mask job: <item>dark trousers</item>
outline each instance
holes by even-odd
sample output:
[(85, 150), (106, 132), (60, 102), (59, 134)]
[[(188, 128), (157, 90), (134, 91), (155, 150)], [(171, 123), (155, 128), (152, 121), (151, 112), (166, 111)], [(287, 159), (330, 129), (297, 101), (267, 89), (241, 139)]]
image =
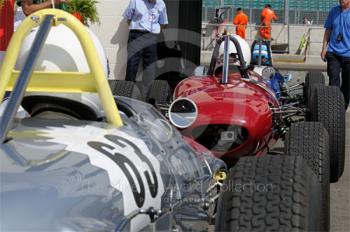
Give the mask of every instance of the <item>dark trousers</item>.
[(130, 30), (129, 35), (127, 48), (128, 56), (127, 65), (126, 76), (125, 80), (135, 82), (136, 80), (137, 73), (140, 60), (142, 57), (143, 65), (143, 71), (144, 69), (143, 78), (143, 82), (152, 82), (153, 79), (155, 79), (155, 67), (157, 59), (157, 35), (147, 32), (136, 30)]
[[(339, 86), (344, 96), (345, 102), (345, 103), (346, 110), (349, 104), (350, 86), (350, 58), (344, 57), (339, 56), (333, 53), (328, 52), (327, 55), (327, 73), (329, 77), (329, 85), (334, 86)], [(340, 72), (341, 74), (341, 80), (340, 77)]]

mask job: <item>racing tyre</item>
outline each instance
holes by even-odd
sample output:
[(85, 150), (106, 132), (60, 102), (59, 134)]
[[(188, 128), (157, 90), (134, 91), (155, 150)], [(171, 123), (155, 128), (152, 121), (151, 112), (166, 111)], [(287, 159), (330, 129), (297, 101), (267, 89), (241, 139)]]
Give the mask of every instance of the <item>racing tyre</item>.
[(112, 91), (112, 94), (115, 95), (121, 96), (142, 100), (141, 92), (134, 82), (122, 80), (109, 80), (109, 84)]
[(321, 123), (317, 122), (304, 122), (293, 124), (292, 125), (286, 135), (285, 146), (285, 154), (292, 156), (299, 156), (304, 158), (308, 165), (317, 177), (322, 187), (322, 201), (323, 213), (321, 222), (323, 231), (329, 231), (330, 217), (330, 199), (329, 180), (330, 182), (329, 171), (330, 167), (329, 160), (329, 137), (327, 132)]
[(320, 221), (322, 208), (321, 205), (321, 185), (316, 176), (308, 166), (302, 157), (292, 156), (267, 155), (260, 157), (247, 157), (241, 158), (235, 166), (231, 168), (225, 181), (221, 189), (222, 192), (219, 198), (215, 231), (319, 231), (322, 227)]
[(328, 132), (329, 136), (330, 158), (330, 182), (334, 183), (338, 181), (342, 174), (344, 170), (345, 148), (345, 107), (344, 98), (339, 88), (334, 86), (317, 86), (311, 98), (310, 115), (310, 120), (313, 121), (321, 122), (325, 128)]
[(304, 93), (304, 97), (306, 106), (309, 107), (311, 102), (310, 101), (312, 94), (312, 93), (315, 89), (316, 85), (325, 85), (325, 78), (322, 72), (320, 71), (311, 71), (309, 72), (308, 72), (305, 78)]
[(169, 102), (171, 94), (170, 93), (170, 87), (167, 81), (163, 80), (154, 80), (151, 85), (148, 91), (146, 99), (146, 102), (153, 104), (157, 103), (160, 104), (164, 104), (168, 102)]

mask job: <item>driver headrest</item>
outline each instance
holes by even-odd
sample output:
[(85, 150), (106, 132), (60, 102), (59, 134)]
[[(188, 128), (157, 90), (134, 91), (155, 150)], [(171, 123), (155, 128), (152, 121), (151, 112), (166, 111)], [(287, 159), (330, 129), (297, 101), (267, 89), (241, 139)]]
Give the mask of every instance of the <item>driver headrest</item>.
[[(244, 60), (247, 66), (250, 64), (251, 60), (250, 46), (249, 45), (246, 41), (239, 36), (237, 35), (233, 35), (233, 36), (238, 42), (241, 49)], [(240, 66), (240, 63), (238, 59), (237, 53), (237, 49), (234, 43), (230, 40), (228, 46), (228, 51), (230, 55), (230, 64), (232, 64)], [(224, 51), (225, 42), (224, 41), (220, 44), (218, 58), (219, 59), (223, 57)]]
[[(229, 41), (228, 47), (229, 57), (229, 72), (239, 72), (238, 68), (241, 64), (237, 53), (237, 49), (234, 43), (230, 40)], [(249, 44), (243, 39), (239, 36), (237, 35), (233, 35), (238, 41), (239, 45), (241, 49), (244, 60), (247, 66), (250, 64), (251, 60), (251, 54)], [(226, 42), (222, 41), (219, 48), (218, 57), (216, 58), (216, 62), (214, 70), (214, 74), (217, 75), (221, 73), (224, 60), (224, 49), (225, 43)]]

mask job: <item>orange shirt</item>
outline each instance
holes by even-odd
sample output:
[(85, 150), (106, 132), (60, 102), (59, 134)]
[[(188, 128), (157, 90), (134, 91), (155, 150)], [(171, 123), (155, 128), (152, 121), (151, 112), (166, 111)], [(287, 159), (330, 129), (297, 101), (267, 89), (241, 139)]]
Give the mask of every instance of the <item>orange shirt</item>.
[(268, 26), (270, 25), (272, 20), (277, 20), (278, 18), (273, 10), (269, 9), (270, 8), (265, 8), (262, 10), (261, 17), (261, 23), (264, 25)]
[(248, 23), (248, 16), (243, 12), (238, 13), (234, 18), (233, 21), (234, 26), (235, 25), (241, 25), (246, 26)]
[(240, 36), (244, 39), (245, 39), (245, 29), (248, 23), (248, 17), (245, 13), (241, 12), (235, 16), (233, 20), (233, 24), (236, 25), (236, 34)]

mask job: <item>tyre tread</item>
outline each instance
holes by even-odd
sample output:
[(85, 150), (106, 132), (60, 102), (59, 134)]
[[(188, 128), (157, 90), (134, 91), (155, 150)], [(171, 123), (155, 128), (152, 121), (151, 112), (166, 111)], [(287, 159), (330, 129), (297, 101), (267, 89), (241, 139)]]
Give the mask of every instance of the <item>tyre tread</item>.
[(163, 80), (154, 80), (148, 92), (146, 100), (148, 103), (152, 98), (157, 103), (163, 104), (167, 103), (170, 99), (170, 87), (167, 81)]
[(313, 104), (311, 107), (311, 121), (316, 121), (321, 122), (327, 131), (329, 135), (330, 143), (330, 178), (331, 182), (336, 182), (341, 176), (344, 170), (345, 152), (345, 105), (344, 98), (339, 88), (334, 86), (317, 86), (316, 90), (312, 97)]
[(330, 220), (330, 216), (329, 212), (330, 208), (330, 201), (329, 184), (330, 178), (329, 173), (330, 165), (329, 161), (330, 157), (329, 148), (329, 137), (327, 131), (320, 122), (303, 122), (292, 124), (292, 125), (286, 135), (285, 144), (285, 153), (286, 155), (303, 157), (308, 165), (317, 177), (322, 186), (322, 199), (323, 215), (321, 215), (322, 219), (322, 231), (329, 231)]
[[(267, 155), (262, 157), (247, 157), (241, 158), (235, 166), (230, 171), (227, 179), (224, 183), (228, 186), (228, 190), (223, 192), (219, 201), (218, 216), (216, 227), (216, 231), (279, 231), (302, 230), (307, 230), (311, 224), (317, 223), (309, 217), (308, 207), (314, 207), (310, 205), (310, 194), (318, 189), (311, 190), (311, 183), (319, 185), (316, 175), (308, 167), (301, 157), (283, 156), (271, 156)], [(241, 186), (246, 183), (262, 184), (264, 185), (271, 184), (273, 187), (272, 191), (237, 191), (237, 186)]]

